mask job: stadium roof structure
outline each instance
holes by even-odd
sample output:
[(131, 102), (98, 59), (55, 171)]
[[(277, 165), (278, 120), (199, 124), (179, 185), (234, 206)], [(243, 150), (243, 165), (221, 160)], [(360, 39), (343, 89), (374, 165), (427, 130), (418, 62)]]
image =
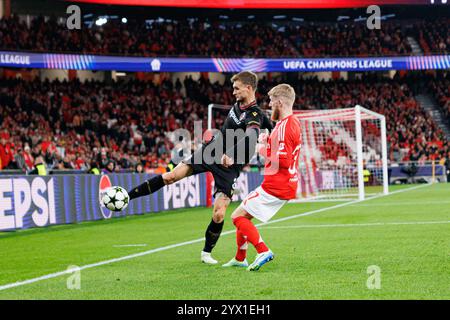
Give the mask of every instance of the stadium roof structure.
[(186, 0), (182, 1), (176, 0), (75, 0), (75, 2), (81, 2), (95, 4), (100, 4), (134, 6), (170, 7), (210, 8), (254, 9), (273, 9), (277, 8), (282, 9), (291, 8), (295, 9), (302, 8), (343, 8), (366, 7), (373, 5), (391, 5), (430, 4), (430, 0), (380, 0), (376, 1), (368, 0), (283, 0), (197, 0)]

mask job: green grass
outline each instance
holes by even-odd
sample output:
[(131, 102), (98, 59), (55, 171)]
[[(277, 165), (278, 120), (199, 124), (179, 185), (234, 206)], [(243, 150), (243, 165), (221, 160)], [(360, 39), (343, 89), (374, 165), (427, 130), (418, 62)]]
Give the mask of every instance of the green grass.
[[(277, 257), (258, 272), (250, 272), (240, 269), (229, 269), (201, 264), (199, 258), (203, 241), (122, 261), (81, 270), (81, 290), (68, 290), (66, 284), (69, 274), (0, 291), (0, 299), (450, 299), (450, 223), (422, 224), (391, 224), (397, 222), (450, 221), (450, 184), (439, 184), (411, 190), (267, 225), (259, 228), (263, 237)], [(200, 238), (210, 220), (211, 208), (197, 208), (132, 217), (0, 234), (0, 286), (65, 270), (71, 265), (81, 266)], [(235, 234), (222, 235), (213, 255), (223, 264), (235, 254)], [(287, 204), (273, 219), (277, 219), (343, 203)], [(381, 289), (369, 290), (366, 285), (368, 277), (367, 268), (376, 264), (381, 270)], [(148, 244), (144, 247), (114, 247), (127, 244)], [(232, 222), (227, 218), (224, 231), (233, 230)], [(378, 225), (335, 226), (343, 224), (366, 224), (385, 223)], [(253, 259), (255, 251), (249, 248), (249, 260)], [(228, 216), (236, 205), (232, 204)], [(397, 190), (405, 186), (391, 188)]]

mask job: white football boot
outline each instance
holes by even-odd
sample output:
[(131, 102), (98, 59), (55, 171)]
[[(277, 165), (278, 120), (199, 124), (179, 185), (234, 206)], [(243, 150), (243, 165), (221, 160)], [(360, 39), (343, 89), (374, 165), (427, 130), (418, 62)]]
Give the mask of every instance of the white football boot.
[(272, 251), (270, 249), (269, 251), (263, 252), (257, 255), (254, 262), (249, 266), (248, 265), (247, 271), (258, 271), (262, 266), (268, 262), (272, 261), (274, 259), (274, 255)]
[(248, 263), (246, 259), (243, 260), (245, 261), (241, 261), (235, 260), (237, 259), (233, 257), (228, 263), (222, 265), (222, 267), (244, 267), (244, 268), (248, 267)]
[(201, 260), (202, 262), (207, 264), (211, 264), (213, 265), (218, 263), (218, 261), (212, 258), (211, 253), (202, 251), (201, 254)]

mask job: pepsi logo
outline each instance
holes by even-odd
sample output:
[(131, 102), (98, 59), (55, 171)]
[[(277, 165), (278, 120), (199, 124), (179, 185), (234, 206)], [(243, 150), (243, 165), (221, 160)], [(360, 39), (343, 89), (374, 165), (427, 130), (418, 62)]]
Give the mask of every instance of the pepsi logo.
[(113, 186), (108, 175), (102, 175), (100, 179), (99, 186), (99, 196), (100, 210), (102, 214), (105, 219), (108, 219), (112, 217), (112, 211), (111, 211), (105, 207), (103, 205), (101, 200), (106, 193), (107, 189)]

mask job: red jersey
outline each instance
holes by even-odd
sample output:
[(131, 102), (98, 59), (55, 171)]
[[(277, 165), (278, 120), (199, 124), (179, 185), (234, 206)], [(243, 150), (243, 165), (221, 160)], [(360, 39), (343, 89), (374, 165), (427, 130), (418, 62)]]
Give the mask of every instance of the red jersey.
[(268, 193), (280, 199), (286, 200), (296, 198), (298, 182), (298, 158), (301, 144), (300, 129), (300, 123), (294, 113), (278, 122), (269, 137), (266, 152), (266, 157), (264, 179), (261, 187)]

